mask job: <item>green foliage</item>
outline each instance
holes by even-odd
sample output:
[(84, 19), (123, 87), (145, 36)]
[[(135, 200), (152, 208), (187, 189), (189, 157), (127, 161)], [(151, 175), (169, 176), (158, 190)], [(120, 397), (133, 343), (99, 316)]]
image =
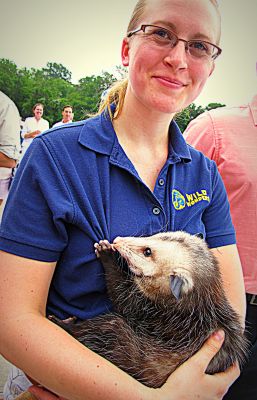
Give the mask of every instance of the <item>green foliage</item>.
[(224, 107), (225, 105), (226, 104), (216, 103), (210, 103), (206, 106), (205, 110), (209, 110), (221, 107)]
[[(45, 68), (39, 69), (18, 68), (15, 63), (7, 59), (0, 59), (0, 90), (7, 94), (13, 100), (17, 106), (23, 119), (32, 115), (32, 108), (34, 104), (40, 102), (44, 104), (44, 117), (49, 121), (50, 126), (61, 119), (61, 111), (64, 105), (69, 104), (73, 106), (74, 112), (74, 121), (87, 118), (89, 114), (96, 112), (101, 98), (101, 93), (117, 80), (114, 75), (104, 71), (100, 76), (93, 75), (88, 77), (82, 78), (77, 85), (71, 83), (71, 72), (61, 64), (48, 62)], [(123, 71), (118, 69), (120, 76)]]
[(224, 104), (216, 103), (209, 103), (206, 107), (198, 106), (197, 106), (193, 103), (187, 107), (187, 108), (180, 112), (181, 113), (176, 114), (175, 119), (180, 128), (183, 133), (189, 123), (199, 115), (204, 112), (216, 108), (225, 106)]
[(83, 119), (87, 118), (89, 114), (95, 113), (98, 109), (101, 97), (102, 92), (110, 87), (116, 80), (113, 75), (107, 72), (103, 72), (102, 76), (94, 76), (94, 75), (80, 79), (78, 84), (76, 88), (77, 90), (76, 96), (78, 104), (80, 105), (80, 118), (78, 119)]
[[(107, 89), (118, 79), (123, 79), (126, 75), (126, 68), (117, 66), (115, 75), (105, 71), (100, 75), (87, 76), (79, 80), (78, 84), (73, 84), (71, 81), (72, 74), (64, 65), (53, 62), (48, 62), (45, 68), (39, 69), (18, 68), (15, 63), (7, 59), (0, 59), (0, 90), (7, 94), (16, 104), (23, 119), (32, 115), (32, 108), (35, 103), (40, 102), (44, 104), (44, 117), (49, 121), (50, 126), (61, 119), (61, 111), (63, 106), (69, 104), (73, 106), (74, 112), (74, 120), (86, 119), (91, 114), (97, 111), (102, 92)], [(176, 115), (176, 120), (183, 133), (189, 122), (204, 111), (223, 106), (221, 103), (211, 103), (206, 107), (197, 106), (193, 103), (180, 113)]]
[(72, 75), (70, 71), (65, 67), (61, 64), (48, 62), (46, 68), (43, 68), (42, 71), (45, 76), (51, 78), (59, 78), (67, 81), (70, 82), (71, 80)]
[(15, 95), (17, 90), (18, 76), (18, 72), (17, 67), (13, 62), (8, 60), (9, 59), (0, 59), (0, 87), (3, 92), (11, 98), (15, 98)]

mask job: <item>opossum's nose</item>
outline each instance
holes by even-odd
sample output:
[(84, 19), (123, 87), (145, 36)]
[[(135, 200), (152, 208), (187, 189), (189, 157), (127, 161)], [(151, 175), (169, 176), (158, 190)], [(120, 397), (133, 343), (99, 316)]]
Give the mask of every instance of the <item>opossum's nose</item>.
[(117, 237), (113, 240), (113, 244), (115, 249), (118, 249), (122, 243), (122, 238), (118, 236), (119, 237)]
[(117, 236), (119, 237), (117, 237), (113, 240), (113, 244), (115, 245), (118, 245), (122, 243), (123, 241), (124, 243), (124, 238)]

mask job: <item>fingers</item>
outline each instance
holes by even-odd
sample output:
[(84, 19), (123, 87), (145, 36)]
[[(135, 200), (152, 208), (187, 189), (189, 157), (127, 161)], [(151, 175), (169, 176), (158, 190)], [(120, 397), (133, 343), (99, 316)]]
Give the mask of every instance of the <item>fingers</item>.
[(34, 398), (34, 399), (36, 398), (38, 400), (58, 400), (62, 399), (58, 396), (42, 387), (39, 387), (34, 385), (30, 387), (29, 386), (28, 392), (30, 392)]
[(14, 399), (18, 400), (37, 400), (36, 396), (34, 394), (27, 390), (28, 391), (23, 392)]
[(220, 349), (223, 343), (225, 336), (224, 332), (221, 330), (218, 331), (213, 333), (207, 340), (203, 345), (201, 349), (190, 359), (193, 361), (197, 361), (197, 364), (200, 365), (204, 373), (207, 368), (210, 362), (215, 355)]
[(166, 397), (169, 393), (175, 393), (174, 399), (179, 399), (183, 398), (205, 400), (221, 400), (230, 386), (239, 375), (239, 370), (237, 366), (233, 366), (223, 373), (219, 373), (212, 375), (205, 374), (207, 367), (212, 359), (221, 347), (225, 337), (224, 332), (221, 330), (212, 334), (206, 341), (200, 350), (172, 373), (165, 384), (160, 389), (162, 400), (164, 393)]

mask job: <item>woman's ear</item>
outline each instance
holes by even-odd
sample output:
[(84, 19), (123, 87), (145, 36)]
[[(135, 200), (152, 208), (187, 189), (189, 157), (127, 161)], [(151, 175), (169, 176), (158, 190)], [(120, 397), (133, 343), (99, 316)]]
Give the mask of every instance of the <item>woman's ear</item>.
[(121, 52), (122, 62), (123, 66), (128, 66), (129, 64), (129, 43), (128, 38), (124, 38), (122, 43), (122, 47)]

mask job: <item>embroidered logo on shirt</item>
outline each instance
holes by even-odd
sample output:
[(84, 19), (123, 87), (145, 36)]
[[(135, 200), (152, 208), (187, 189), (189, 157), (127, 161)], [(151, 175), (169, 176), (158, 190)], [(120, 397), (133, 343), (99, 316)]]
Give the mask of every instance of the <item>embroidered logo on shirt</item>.
[(186, 202), (185, 198), (179, 191), (174, 189), (173, 191), (172, 189), (172, 201), (173, 205), (176, 210), (180, 210), (184, 208), (186, 204)]
[(180, 210), (186, 207), (190, 207), (196, 204), (201, 201), (205, 201), (210, 202), (210, 198), (207, 193), (207, 191), (203, 189), (199, 192), (197, 191), (188, 195), (186, 192), (185, 197), (177, 190), (175, 188), (172, 192), (172, 201), (173, 205), (176, 210)]

